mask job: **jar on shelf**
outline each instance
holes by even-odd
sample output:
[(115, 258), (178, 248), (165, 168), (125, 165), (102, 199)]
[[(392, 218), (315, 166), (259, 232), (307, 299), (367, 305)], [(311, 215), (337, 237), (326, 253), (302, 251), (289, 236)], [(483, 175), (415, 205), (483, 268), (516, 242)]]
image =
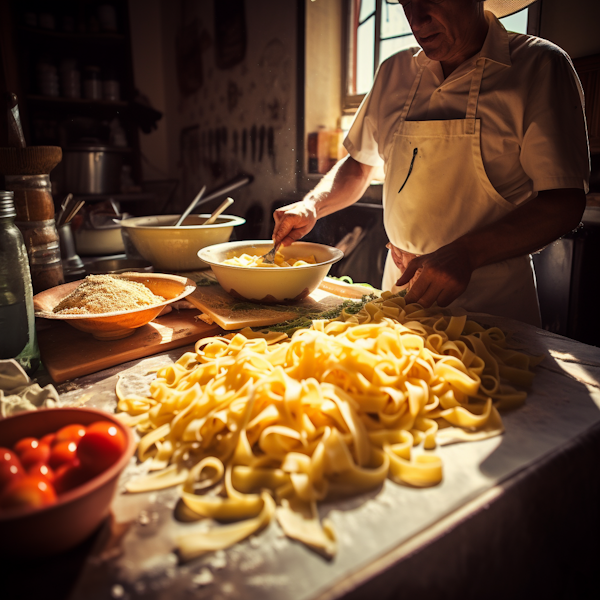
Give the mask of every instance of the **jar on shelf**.
[(118, 31), (116, 11), (114, 6), (110, 4), (102, 4), (97, 7), (97, 15), (101, 31), (109, 33), (115, 33)]
[(102, 100), (102, 90), (101, 71), (99, 67), (95, 66), (85, 66), (83, 73), (83, 97), (89, 100)]
[(103, 76), (103, 96), (104, 100), (111, 101), (120, 101), (120, 85), (116, 75), (116, 72), (112, 69), (105, 69)]
[(60, 69), (60, 77), (62, 96), (66, 98), (76, 99), (81, 98), (81, 74), (75, 59), (65, 59), (61, 62)]
[(36, 69), (38, 85), (40, 93), (45, 96), (55, 97), (59, 96), (59, 79), (56, 65), (53, 62), (46, 58), (41, 58), (36, 65)]
[(44, 29), (53, 30), (55, 29), (55, 18), (54, 14), (46, 12), (42, 12), (39, 14), (38, 21), (39, 27)]
[(32, 375), (37, 369), (40, 363), (40, 356), (36, 335), (32, 285), (27, 253), (22, 235), (15, 223), (16, 212), (13, 191), (0, 191), (0, 332), (0, 359), (15, 359), (28, 374)]

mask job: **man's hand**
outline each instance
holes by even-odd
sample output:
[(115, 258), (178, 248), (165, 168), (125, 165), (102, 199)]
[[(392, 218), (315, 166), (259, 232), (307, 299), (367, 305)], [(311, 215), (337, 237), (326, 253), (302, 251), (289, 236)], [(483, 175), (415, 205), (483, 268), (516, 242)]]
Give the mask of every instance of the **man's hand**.
[(275, 225), (272, 238), (275, 244), (280, 242), (283, 247), (287, 246), (308, 234), (313, 228), (317, 220), (317, 212), (314, 203), (308, 199), (303, 200), (283, 207), (276, 210), (273, 215), (275, 221)]
[(356, 202), (361, 198), (379, 168), (358, 162), (349, 155), (338, 162), (321, 180), (314, 189), (301, 201), (282, 207), (274, 212), (275, 225), (272, 238), (275, 244), (281, 242), (283, 246), (287, 246), (309, 233), (313, 228), (317, 219), (331, 214)]
[(404, 272), (395, 285), (402, 286), (408, 284), (417, 275), (405, 298), (406, 303), (417, 303), (428, 309), (435, 302), (442, 307), (447, 306), (462, 294), (468, 286), (473, 270), (468, 253), (458, 244), (453, 243), (443, 247), (429, 254), (416, 257), (409, 262)]
[[(406, 296), (406, 302), (417, 302), (425, 307), (430, 307), (435, 301), (440, 306), (447, 306), (465, 291), (474, 270), (487, 265), (537, 251), (577, 227), (585, 209), (586, 199), (584, 190), (573, 188), (540, 191), (536, 197), (515, 209), (500, 220), (470, 232), (432, 253), (420, 256), (411, 261), (396, 285), (402, 286), (414, 279), (412, 286)], [(418, 278), (413, 277), (422, 268)]]

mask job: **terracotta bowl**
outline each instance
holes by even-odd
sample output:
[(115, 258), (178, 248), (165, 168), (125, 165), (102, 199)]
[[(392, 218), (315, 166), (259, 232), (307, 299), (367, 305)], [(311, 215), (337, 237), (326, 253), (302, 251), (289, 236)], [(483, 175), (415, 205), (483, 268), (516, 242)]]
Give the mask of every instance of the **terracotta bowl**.
[(166, 305), (184, 298), (195, 290), (196, 284), (188, 278), (175, 275), (156, 273), (137, 273), (131, 272), (122, 274), (129, 280), (138, 282), (143, 284), (156, 294), (166, 298), (165, 302), (147, 307), (130, 310), (92, 315), (85, 315), (57, 314), (52, 312), (53, 308), (79, 285), (81, 281), (70, 282), (41, 292), (34, 296), (34, 305), (36, 317), (63, 321), (79, 330), (90, 333), (98, 340), (114, 340), (124, 338), (133, 334), (136, 329), (150, 322), (160, 314)]
[(67, 550), (83, 541), (97, 529), (110, 512), (110, 505), (117, 488), (119, 477), (135, 452), (136, 441), (130, 429), (122, 424), (115, 416), (100, 410), (79, 407), (44, 409), (22, 413), (0, 420), (0, 446), (9, 448), (20, 439), (27, 436), (40, 438), (69, 424), (88, 425), (96, 421), (109, 421), (123, 431), (127, 440), (127, 446), (120, 459), (105, 471), (87, 482), (59, 496), (56, 504), (40, 509), (21, 508), (0, 513), (0, 556), (22, 557), (47, 556)]
[(287, 258), (314, 255), (318, 264), (281, 268), (243, 267), (223, 264), (224, 260), (246, 253), (252, 255), (263, 255), (273, 248), (272, 241), (257, 240), (229, 242), (204, 248), (198, 253), (201, 259), (210, 265), (221, 287), (231, 295), (237, 298), (258, 303), (279, 303), (288, 304), (300, 301), (316, 289), (327, 274), (333, 264), (343, 258), (343, 252), (337, 248), (309, 242), (297, 242), (279, 251)]
[(173, 226), (179, 215), (170, 215), (139, 217), (122, 220), (121, 225), (123, 234), (127, 236), (139, 254), (154, 265), (155, 269), (171, 272), (205, 269), (209, 266), (198, 257), (198, 251), (204, 247), (229, 241), (234, 227), (245, 224), (245, 219), (231, 215), (222, 215), (217, 218), (215, 224), (203, 225), (209, 214), (189, 215), (180, 227)]

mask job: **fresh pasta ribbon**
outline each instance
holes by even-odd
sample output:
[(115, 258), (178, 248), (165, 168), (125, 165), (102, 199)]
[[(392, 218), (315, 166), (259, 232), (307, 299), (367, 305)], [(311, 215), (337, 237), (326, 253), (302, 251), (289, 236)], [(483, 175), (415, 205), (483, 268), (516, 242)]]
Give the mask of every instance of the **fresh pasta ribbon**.
[(263, 255), (256, 255), (244, 253), (239, 256), (233, 256), (223, 261), (222, 264), (245, 267), (271, 268), (276, 267), (297, 267), (318, 264), (314, 255), (286, 259), (282, 253), (277, 251), (275, 255), (273, 263), (263, 263)]
[(137, 456), (148, 463), (149, 474), (127, 483), (127, 490), (135, 493), (179, 484), (183, 504), (199, 518), (209, 518), (223, 523), (206, 532), (179, 537), (179, 548), (183, 559), (226, 547), (261, 529), (275, 516), (286, 534), (328, 557), (335, 555), (336, 543), (332, 523), (318, 520), (317, 503), (326, 499), (355, 494), (379, 487), (387, 477), (398, 483), (418, 487), (434, 486), (443, 480), (442, 460), (431, 452), (440, 444), (486, 439), (504, 432), (498, 408), (513, 408), (524, 401), (527, 393), (512, 386), (530, 386), (538, 359), (512, 349), (500, 328), (486, 329), (462, 316), (451, 316), (438, 309), (405, 304), (404, 298), (385, 292), (355, 315), (341, 314), (337, 319), (316, 321), (310, 329), (299, 329), (291, 336), (245, 330), (222, 337), (205, 337), (173, 364), (160, 369), (150, 387), (150, 397), (119, 395), (118, 409), (128, 414), (124, 420), (141, 434)]

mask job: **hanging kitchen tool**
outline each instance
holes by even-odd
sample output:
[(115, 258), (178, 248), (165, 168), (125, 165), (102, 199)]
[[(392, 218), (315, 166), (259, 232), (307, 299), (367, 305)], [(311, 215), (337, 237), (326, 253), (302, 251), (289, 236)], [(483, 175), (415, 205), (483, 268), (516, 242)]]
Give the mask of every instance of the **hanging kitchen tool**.
[(270, 126), (267, 133), (267, 151), (268, 155), (271, 159), (273, 171), (275, 173), (277, 173), (275, 157), (274, 133), (274, 127)]
[(181, 226), (182, 223), (185, 219), (192, 211), (197, 205), (201, 199), (206, 189), (204, 185), (197, 195), (193, 200), (188, 206), (176, 222), (175, 225), (177, 227)]
[(253, 125), (250, 131), (251, 156), (252, 162), (255, 162), (256, 156), (256, 151), (257, 133), (257, 129), (256, 125)]
[(234, 201), (230, 196), (224, 201), (219, 206), (210, 216), (202, 225), (209, 225), (214, 223), (219, 215), (231, 205)]
[(260, 128), (259, 133), (259, 146), (258, 161), (261, 162), (263, 157), (264, 151), (265, 139), (266, 131), (264, 126), (263, 124)]

